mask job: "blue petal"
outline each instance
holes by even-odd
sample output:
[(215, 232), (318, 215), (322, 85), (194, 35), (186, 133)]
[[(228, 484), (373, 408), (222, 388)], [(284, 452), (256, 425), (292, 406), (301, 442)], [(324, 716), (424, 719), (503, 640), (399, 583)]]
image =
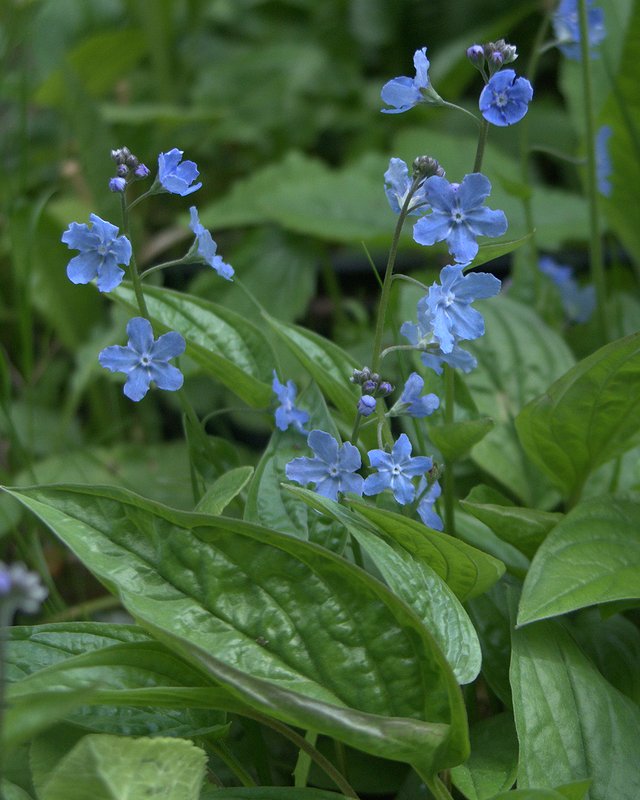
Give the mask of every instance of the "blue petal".
[(413, 501), (415, 494), (415, 488), (410, 480), (405, 475), (401, 474), (394, 477), (391, 481), (391, 487), (394, 497), (399, 504), (405, 505)]
[(171, 358), (181, 355), (186, 350), (186, 344), (182, 335), (174, 331), (171, 331), (159, 337), (152, 345), (149, 351), (150, 356), (154, 362), (161, 361), (166, 361)]
[(338, 443), (330, 434), (321, 430), (313, 430), (309, 435), (307, 441), (309, 446), (319, 458), (327, 464), (332, 465), (336, 464), (338, 457)]
[(86, 252), (72, 258), (68, 263), (66, 272), (70, 281), (75, 284), (86, 284), (96, 277), (98, 269), (102, 262), (102, 258), (94, 252)]
[(392, 457), (396, 464), (399, 464), (411, 456), (412, 446), (410, 441), (406, 434), (402, 433), (398, 438), (394, 444), (392, 450)]
[(369, 476), (364, 480), (363, 489), (363, 493), (368, 496), (379, 494), (390, 486), (391, 482), (391, 474), (388, 472), (381, 473), (379, 472)]
[(137, 367), (128, 373), (128, 377), (123, 389), (124, 394), (133, 401), (137, 402), (144, 398), (149, 388), (150, 380), (147, 370), (142, 367)]
[(340, 449), (337, 460), (337, 464), (342, 472), (353, 472), (360, 468), (362, 464), (359, 449), (349, 442), (345, 442)]
[(416, 88), (412, 80), (404, 75), (393, 79), (386, 83), (381, 92), (381, 97), (384, 102), (393, 107), (388, 109), (382, 109), (382, 113), (401, 113), (413, 107), (422, 100), (422, 95), (419, 89)]
[(350, 492), (360, 496), (363, 494), (364, 480), (359, 474), (346, 474), (344, 473), (340, 475), (339, 486), (339, 491), (344, 492)]
[(430, 63), (426, 56), (427, 48), (425, 47), (415, 51), (413, 61), (414, 66), (416, 73), (413, 83), (416, 88), (427, 88), (429, 84), (428, 70), (429, 70)]
[(301, 457), (294, 459), (286, 465), (285, 470), (286, 477), (303, 485), (310, 483), (317, 483), (324, 480), (328, 475), (326, 463), (318, 458)]
[(139, 355), (129, 348), (118, 345), (115, 345), (104, 348), (99, 354), (98, 359), (101, 366), (113, 372), (119, 372), (128, 373), (136, 367), (139, 363)]
[(508, 222), (506, 216), (503, 211), (490, 209), (491, 208), (481, 207), (475, 209), (467, 215), (466, 221), (468, 226), (475, 236), (499, 237), (505, 233), (508, 227)]
[(445, 240), (450, 236), (452, 227), (450, 214), (435, 210), (432, 213), (419, 219), (414, 226), (413, 231), (413, 238), (419, 244), (426, 246), (431, 246), (437, 242)]
[(128, 344), (131, 349), (140, 354), (148, 354), (153, 346), (153, 334), (152, 327), (149, 321), (142, 317), (134, 317), (128, 323), (126, 329), (129, 340)]
[(182, 387), (184, 379), (182, 372), (174, 366), (163, 362), (153, 362), (149, 368), (150, 378), (154, 381), (159, 389), (170, 391), (176, 391)]
[(72, 222), (64, 233), (62, 234), (61, 241), (67, 244), (70, 249), (77, 249), (81, 251), (93, 250), (96, 246), (97, 239), (86, 223), (82, 223)]
[(369, 462), (372, 467), (384, 470), (391, 470), (394, 465), (394, 460), (390, 454), (381, 449), (375, 449), (368, 451)]
[(490, 195), (491, 189), (491, 184), (488, 178), (481, 173), (472, 173), (465, 176), (459, 186), (457, 193), (460, 204), (466, 215), (473, 209), (483, 204), (484, 200)]
[(323, 480), (318, 483), (316, 487), (316, 492), (325, 497), (332, 500), (337, 500), (338, 492), (340, 489), (340, 481), (337, 477), (331, 476), (326, 476)]
[(124, 270), (117, 266), (114, 258), (110, 257), (104, 259), (97, 271), (97, 288), (102, 292), (108, 292), (114, 289), (122, 282), (124, 275)]

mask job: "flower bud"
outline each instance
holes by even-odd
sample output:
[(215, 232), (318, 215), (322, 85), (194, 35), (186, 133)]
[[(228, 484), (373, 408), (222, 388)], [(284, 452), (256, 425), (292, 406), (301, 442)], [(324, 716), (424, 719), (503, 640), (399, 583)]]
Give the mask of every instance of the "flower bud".
[(413, 162), (413, 174), (414, 178), (422, 178), (426, 179), (435, 175), (441, 177), (445, 177), (445, 171), (436, 159), (430, 156), (419, 156)]
[(116, 175), (120, 177), (126, 177), (129, 171), (128, 167), (124, 164), (119, 164), (117, 167), (116, 171)]
[(368, 394), (364, 394), (358, 402), (357, 409), (360, 414), (365, 417), (369, 416), (375, 411), (376, 407), (376, 399), (372, 396)]
[(367, 394), (373, 392), (377, 389), (378, 385), (376, 381), (370, 379), (363, 382), (362, 387), (362, 391)]
[(109, 183), (109, 187), (110, 191), (118, 193), (124, 193), (126, 186), (126, 180), (122, 177), (115, 177), (110, 179)]
[(143, 163), (139, 163), (135, 169), (134, 174), (137, 179), (144, 179), (148, 177), (150, 173), (149, 168)]
[(466, 49), (466, 54), (468, 59), (475, 65), (481, 65), (484, 61), (485, 56), (484, 53), (484, 49), (480, 44), (475, 44)]
[(394, 391), (394, 387), (387, 381), (382, 381), (378, 387), (378, 394), (381, 396), (386, 396), (390, 394)]
[(361, 370), (354, 369), (353, 374), (350, 379), (351, 382), (361, 385), (366, 381), (371, 378), (371, 369), (366, 366)]

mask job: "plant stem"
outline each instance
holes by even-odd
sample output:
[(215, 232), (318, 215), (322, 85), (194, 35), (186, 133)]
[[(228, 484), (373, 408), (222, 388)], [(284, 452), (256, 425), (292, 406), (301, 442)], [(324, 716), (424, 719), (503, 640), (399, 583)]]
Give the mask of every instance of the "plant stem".
[[(305, 788), (307, 784), (311, 762), (311, 756), (306, 752), (302, 750), (299, 753), (295, 768), (293, 773), (294, 777), (294, 786), (298, 788)], [(318, 736), (317, 732), (307, 731), (305, 735), (305, 739), (311, 746), (315, 747)]]
[[(443, 484), (443, 496), (445, 512), (445, 530), (450, 535), (455, 535), (455, 520), (454, 509), (455, 491), (454, 464), (453, 460), (445, 459), (445, 467)], [(445, 391), (444, 414), (445, 424), (453, 423), (454, 419), (455, 389), (455, 377), (454, 368), (446, 364), (444, 366), (444, 385)]]
[(142, 280), (154, 273), (168, 268), (174, 266), (181, 265), (189, 263), (183, 259), (174, 259), (149, 268), (143, 271), (140, 275), (140, 280)]
[(581, 62), (584, 91), (584, 101), (586, 148), (587, 160), (586, 179), (587, 196), (589, 207), (589, 244), (591, 275), (595, 287), (597, 303), (597, 320), (602, 341), (608, 341), (608, 328), (606, 314), (606, 288), (598, 206), (596, 177), (595, 140), (592, 77), (589, 38), (587, 0), (578, 0), (580, 32)]
[[(140, 312), (142, 316), (148, 319), (149, 314), (142, 289), (141, 281), (136, 262), (135, 255), (132, 248), (130, 266), (130, 272), (132, 284)], [(122, 225), (124, 234), (130, 241), (129, 222), (129, 216), (124, 192), (121, 196)]]
[(474, 173), (480, 172), (484, 155), (489, 128), (489, 122), (483, 118), (481, 125), (478, 141), (475, 159), (473, 169)]
[(257, 784), (225, 743), (221, 741), (207, 743), (209, 748), (224, 762), (238, 779), (243, 786), (248, 787), (255, 787)]

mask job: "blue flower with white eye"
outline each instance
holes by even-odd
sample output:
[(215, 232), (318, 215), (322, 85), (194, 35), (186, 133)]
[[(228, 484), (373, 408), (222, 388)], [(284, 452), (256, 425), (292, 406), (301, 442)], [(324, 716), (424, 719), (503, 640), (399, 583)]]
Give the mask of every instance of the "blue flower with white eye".
[(595, 146), (596, 154), (596, 176), (598, 189), (603, 196), (607, 197), (611, 196), (612, 188), (611, 180), (612, 166), (608, 143), (613, 131), (609, 125), (602, 125), (599, 129), (596, 138)]
[(460, 340), (472, 340), (484, 335), (484, 319), (478, 311), (470, 306), (477, 299), (486, 299), (499, 294), (501, 281), (490, 273), (472, 273), (464, 276), (462, 265), (445, 266), (440, 273), (440, 284), (435, 283), (430, 287), (427, 297), (427, 304), (431, 316), (434, 335), (440, 346), (443, 353), (451, 353), (456, 342)]
[[(558, 46), (562, 53), (571, 60), (581, 60), (580, 31), (578, 4), (579, 0), (561, 0), (552, 18), (552, 23)], [(604, 39), (606, 35), (604, 12), (601, 8), (594, 7), (594, 0), (587, 0), (587, 22), (590, 57), (592, 58), (597, 55), (597, 47)]]
[(182, 354), (186, 347), (184, 338), (178, 332), (169, 332), (154, 340), (151, 324), (146, 318), (134, 317), (127, 325), (127, 332), (129, 339), (127, 346), (110, 346), (100, 351), (99, 358), (100, 365), (113, 372), (123, 372), (128, 376), (123, 389), (125, 395), (135, 402), (140, 401), (146, 394), (152, 380), (160, 390), (177, 391), (183, 385), (183, 376), (179, 369), (168, 363), (170, 359)]
[(424, 351), (421, 355), (422, 363), (427, 367), (434, 370), (438, 376), (442, 374), (445, 363), (466, 373), (471, 372), (477, 365), (476, 359), (456, 343), (450, 353), (444, 353), (435, 338), (433, 327), (433, 319), (427, 303), (429, 297), (425, 296), (417, 303), (417, 323), (407, 322), (402, 324), (400, 332), (413, 346)]
[(509, 126), (518, 122), (525, 116), (528, 110), (528, 106), (533, 96), (533, 90), (529, 81), (523, 77), (517, 77), (515, 71), (510, 69), (505, 69), (494, 74), (482, 91), (479, 100), (479, 108), (484, 118), (492, 124), (501, 127)]
[(95, 214), (90, 214), (91, 228), (88, 224), (72, 222), (60, 239), (71, 249), (79, 250), (80, 254), (71, 259), (67, 267), (67, 276), (73, 284), (86, 284), (97, 277), (97, 287), (102, 292), (107, 292), (117, 287), (122, 281), (125, 272), (118, 265), (128, 266), (132, 253), (131, 242), (123, 235), (118, 237), (118, 228)]
[(376, 495), (388, 488), (392, 491), (397, 502), (402, 505), (412, 502), (415, 496), (415, 488), (411, 479), (419, 475), (423, 475), (432, 468), (432, 459), (428, 457), (411, 457), (412, 445), (406, 434), (401, 434), (393, 446), (391, 453), (378, 449), (370, 450), (368, 454), (371, 466), (379, 470), (375, 474), (368, 476), (365, 481), (363, 490), (365, 495)]
[(224, 262), (221, 256), (216, 254), (217, 246), (209, 231), (201, 225), (196, 207), (194, 206), (190, 208), (190, 227), (196, 237), (197, 252), (201, 256), (203, 260), (217, 272), (219, 276), (227, 280), (231, 281), (234, 274), (234, 269), (228, 264)]
[(196, 163), (189, 161), (181, 161), (184, 151), (174, 148), (166, 153), (158, 154), (158, 181), (167, 192), (182, 196), (186, 196), (198, 190), (202, 186), (202, 182), (192, 185), (199, 175)]
[(310, 483), (316, 484), (316, 493), (336, 501), (339, 492), (351, 492), (362, 496), (364, 479), (356, 472), (361, 466), (361, 458), (357, 447), (348, 442), (341, 445), (328, 433), (320, 430), (314, 430), (308, 436), (307, 443), (314, 453), (314, 458), (304, 457), (296, 458), (287, 464), (285, 470), (287, 478), (303, 485)]
[(273, 374), (272, 388), (280, 404), (275, 413), (275, 420), (276, 426), (280, 431), (286, 431), (290, 426), (302, 433), (306, 433), (305, 426), (309, 419), (309, 414), (305, 411), (298, 409), (295, 405), (295, 401), (297, 394), (296, 386), (292, 380), (288, 380), (285, 386), (280, 382), (274, 369)]
[[(396, 213), (400, 213), (414, 181), (410, 176), (407, 164), (401, 159), (391, 157), (388, 170), (384, 174), (386, 195), (392, 210)], [(415, 191), (409, 203), (409, 215), (417, 215), (426, 213), (427, 207), (424, 195), (424, 182)]]
[(431, 86), (428, 74), (429, 64), (426, 54), (428, 48), (424, 47), (415, 51), (413, 61), (416, 72), (414, 79), (404, 76), (396, 77), (385, 84), (381, 92), (382, 101), (393, 108), (382, 109), (383, 113), (395, 114), (405, 112), (420, 103), (436, 105), (442, 105), (443, 101)]
[(508, 225), (504, 211), (490, 209), (483, 205), (491, 190), (491, 183), (482, 173), (472, 173), (465, 176), (460, 184), (451, 183), (444, 178), (436, 175), (427, 179), (424, 184), (424, 196), (431, 209), (430, 213), (418, 220), (414, 226), (413, 237), (417, 243), (429, 246), (441, 241), (446, 241), (451, 254), (458, 263), (469, 264), (478, 252), (477, 236), (499, 237), (506, 232)]
[(439, 406), (439, 399), (433, 392), (423, 396), (420, 396), (424, 386), (424, 380), (418, 373), (413, 372), (409, 375), (400, 398), (388, 412), (388, 416), (398, 416), (403, 414), (407, 414), (415, 418), (423, 418), (432, 414)]
[(426, 526), (438, 531), (443, 531), (444, 527), (443, 521), (434, 509), (435, 502), (441, 494), (441, 488), (437, 479), (431, 486), (427, 487), (427, 480), (423, 477), (418, 486), (417, 492), (419, 500), (418, 504), (417, 511), (422, 521)]

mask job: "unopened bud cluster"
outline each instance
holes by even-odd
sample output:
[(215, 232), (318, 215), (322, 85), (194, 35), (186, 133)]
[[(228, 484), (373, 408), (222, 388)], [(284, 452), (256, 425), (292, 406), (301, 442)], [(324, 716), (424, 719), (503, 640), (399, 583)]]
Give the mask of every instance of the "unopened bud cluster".
[(417, 178), (421, 178), (426, 179), (433, 176), (445, 177), (445, 170), (436, 159), (430, 156), (418, 156), (413, 162), (412, 166), (414, 179)]
[(357, 410), (363, 416), (368, 416), (376, 410), (376, 397), (384, 397), (392, 393), (394, 388), (390, 382), (383, 380), (379, 374), (371, 371), (369, 367), (365, 367), (361, 370), (354, 370), (353, 374), (350, 381), (361, 386), (362, 396), (358, 403)]
[(111, 151), (111, 158), (116, 164), (116, 175), (109, 182), (109, 187), (112, 192), (124, 192), (128, 182), (147, 178), (150, 172), (146, 165), (141, 162), (127, 147), (122, 147)]
[(483, 45), (475, 44), (469, 47), (466, 52), (468, 59), (483, 75), (488, 80), (484, 67), (488, 70), (488, 77), (490, 77), (504, 66), (511, 63), (517, 59), (517, 51), (515, 46), (508, 44), (504, 39), (500, 39), (495, 42), (489, 42)]

